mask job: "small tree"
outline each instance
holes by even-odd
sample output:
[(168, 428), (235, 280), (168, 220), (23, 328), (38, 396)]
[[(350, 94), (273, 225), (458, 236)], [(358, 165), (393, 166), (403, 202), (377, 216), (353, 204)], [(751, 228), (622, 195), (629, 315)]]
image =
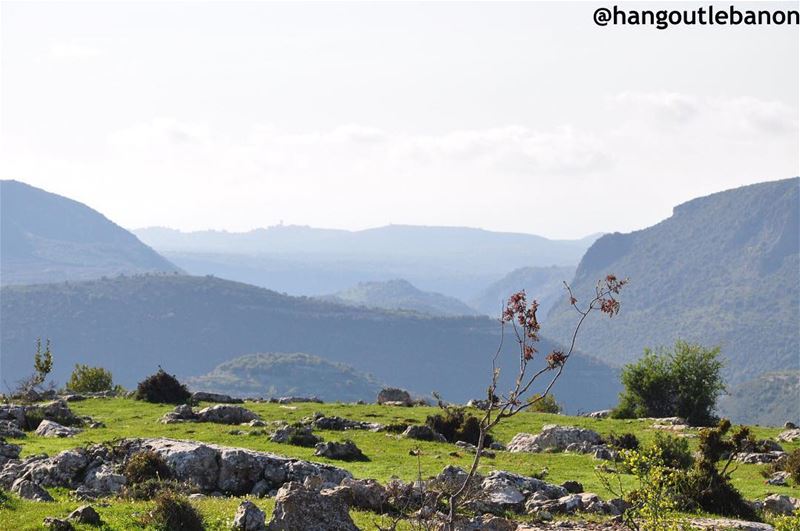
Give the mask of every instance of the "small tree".
[(44, 350), (42, 346), (41, 338), (37, 338), (36, 343), (36, 350), (34, 354), (34, 372), (29, 376), (19, 381), (16, 390), (16, 394), (21, 395), (27, 395), (33, 393), (43, 384), (53, 368), (53, 359), (50, 347), (50, 339), (46, 340)]
[(92, 367), (80, 364), (76, 364), (74, 369), (66, 386), (69, 391), (78, 392), (98, 392), (110, 390), (113, 384), (113, 378), (111, 372), (101, 367)]
[(618, 418), (681, 416), (691, 424), (705, 426), (714, 424), (717, 420), (714, 414), (717, 400), (725, 388), (721, 374), (722, 363), (719, 359), (720, 348), (709, 349), (679, 340), (671, 351), (662, 349), (658, 353), (647, 348), (641, 360), (623, 367), (621, 379), (625, 389), (612, 415)]
[[(538, 304), (535, 300), (528, 304), (524, 290), (510, 297), (501, 318), (501, 337), (499, 346), (492, 359), (492, 369), (490, 383), (486, 393), (488, 406), (479, 423), (479, 433), (475, 455), (470, 469), (455, 491), (448, 495), (447, 531), (455, 531), (457, 513), (471, 489), (490, 430), (501, 421), (533, 407), (548, 396), (552, 388), (563, 372), (568, 361), (574, 352), (579, 331), (586, 318), (594, 311), (599, 311), (611, 317), (619, 313), (620, 303), (615, 297), (627, 282), (611, 274), (596, 284), (594, 296), (586, 306), (580, 306), (569, 285), (565, 282), (570, 304), (578, 315), (577, 322), (570, 339), (566, 352), (556, 349), (545, 356), (542, 368), (532, 373), (528, 373), (528, 367), (535, 359), (538, 352), (534, 345), (539, 339), (540, 326), (537, 316)], [(507, 324), (512, 327), (518, 348), (519, 368), (512, 388), (505, 394), (498, 393), (498, 380), (500, 372), (497, 362), (503, 348), (504, 331)], [(527, 400), (527, 394), (541, 379), (546, 377), (544, 387), (538, 397)]]
[(532, 404), (530, 411), (538, 413), (544, 413), (557, 414), (561, 412), (561, 405), (559, 405), (555, 397), (552, 393), (543, 397), (538, 392), (529, 398), (529, 400)]

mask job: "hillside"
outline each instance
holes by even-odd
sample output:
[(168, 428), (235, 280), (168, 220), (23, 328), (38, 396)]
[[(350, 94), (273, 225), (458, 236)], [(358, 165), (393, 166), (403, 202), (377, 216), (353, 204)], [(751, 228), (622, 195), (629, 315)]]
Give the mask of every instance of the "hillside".
[(575, 267), (565, 266), (553, 266), (549, 267), (527, 267), (516, 269), (490, 285), (476, 297), (469, 301), (472, 306), (487, 315), (494, 316), (499, 315), (500, 310), (510, 294), (524, 289), (530, 298), (534, 298), (539, 302), (541, 315), (545, 319), (550, 309), (560, 297), (566, 297), (565, 287), (562, 282), (571, 280), (575, 271)]
[[(424, 395), (438, 389), (448, 400), (464, 401), (482, 395), (490, 377), (491, 357), (500, 341), (497, 321), (483, 317), (439, 318), (416, 314), (350, 307), (302, 297), (292, 297), (244, 284), (207, 277), (171, 276), (140, 276), (65, 284), (4, 287), (0, 299), (3, 321), (0, 346), (4, 380), (10, 385), (31, 369), (33, 346), (37, 337), (51, 338), (55, 354), (54, 378), (63, 383), (75, 362), (101, 365), (111, 370), (120, 384), (130, 387), (159, 365), (183, 377), (203, 375), (228, 359), (255, 352), (306, 352), (352, 366), (379, 379)], [(588, 357), (575, 357), (555, 389), (556, 396), (571, 411), (603, 408), (613, 403), (619, 390), (616, 371)], [(509, 355), (503, 376), (511, 378), (513, 360)], [(555, 346), (544, 340), (539, 346), (544, 353)]]
[[(572, 286), (580, 293), (588, 293), (597, 278), (611, 272), (631, 279), (624, 296), (623, 311), (612, 322), (589, 322), (583, 340), (592, 346), (592, 354), (611, 364), (620, 365), (638, 358), (647, 346), (670, 345), (678, 338), (709, 345), (721, 345), (726, 366), (724, 372), (729, 384), (735, 386), (769, 372), (799, 369), (800, 344), (800, 262), (798, 230), (800, 226), (800, 178), (746, 186), (696, 199), (675, 207), (671, 217), (652, 227), (628, 234), (610, 234), (602, 237), (589, 249), (578, 267)], [(554, 308), (549, 316), (548, 329), (557, 334), (566, 333), (571, 315), (565, 301)], [(800, 399), (793, 403), (797, 417)]]
[(576, 265), (597, 234), (578, 240), (553, 240), (530, 234), (494, 232), (473, 228), (391, 225), (362, 231), (332, 230), (298, 226), (277, 226), (240, 233), (206, 231), (185, 233), (165, 228), (138, 229), (134, 231), (140, 238), (191, 274), (203, 275), (208, 274), (244, 282), (295, 295), (317, 295), (345, 290), (359, 282), (384, 281), (403, 278), (422, 290), (436, 292), (466, 300), (477, 295), (479, 290), (510, 270), (529, 266)]
[(140, 241), (131, 233), (118, 226), (96, 211), (76, 201), (16, 181), (0, 180), (0, 283), (5, 284), (27, 284), (90, 279), (121, 274), (174, 271), (179, 269)]
[(227, 394), (233, 396), (247, 397), (316, 396), (327, 401), (335, 400), (348, 402), (365, 401), (373, 401), (382, 387), (381, 383), (369, 375), (360, 372), (350, 366), (339, 363), (332, 363), (317, 356), (301, 353), (268, 353), (241, 356), (222, 363), (206, 375), (194, 377), (186, 382), (192, 390)]
[(800, 370), (768, 373), (728, 389), (729, 394), (721, 397), (719, 407), (721, 415), (735, 419), (739, 422), (751, 424), (756, 423), (772, 426), (779, 426), (788, 420), (800, 425), (800, 416), (797, 405), (800, 400)]
[(431, 315), (442, 316), (454, 316), (477, 315), (478, 312), (458, 299), (437, 293), (421, 291), (407, 281), (400, 279), (382, 282), (362, 282), (350, 288), (331, 295), (320, 297), (321, 299), (347, 305), (379, 308), (391, 310), (408, 310)]

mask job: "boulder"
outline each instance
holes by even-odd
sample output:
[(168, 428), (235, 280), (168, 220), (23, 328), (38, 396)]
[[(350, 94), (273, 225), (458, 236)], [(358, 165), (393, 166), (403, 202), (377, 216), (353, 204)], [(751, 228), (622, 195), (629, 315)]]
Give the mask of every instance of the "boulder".
[(240, 404), (244, 402), (241, 398), (232, 397), (228, 395), (215, 393), (198, 391), (193, 393), (191, 396), (191, 400), (193, 403), (206, 402), (229, 404)]
[(322, 438), (314, 435), (311, 428), (306, 426), (284, 426), (279, 428), (269, 437), (272, 442), (291, 444), (306, 447), (315, 447), (318, 443), (322, 442)]
[(336, 416), (329, 417), (319, 414), (317, 414), (308, 422), (313, 425), (315, 429), (329, 430), (334, 431), (357, 430), (365, 430), (378, 431), (384, 427), (380, 424), (361, 421), (357, 421)]
[(0, 438), (22, 438), (27, 437), (25, 433), (15, 421), (7, 420), (0, 420)]
[(49, 517), (45, 517), (42, 524), (44, 528), (54, 531), (74, 531), (74, 527), (69, 521), (51, 516), (47, 516)]
[(786, 430), (797, 429), (798, 427), (796, 424), (790, 421), (787, 421), (784, 425), (784, 429)]
[(24, 406), (12, 404), (0, 404), (0, 420), (13, 422), (18, 428), (22, 428), (25, 424), (25, 410)]
[(340, 442), (324, 442), (318, 443), (315, 447), (315, 456), (326, 457), (330, 459), (348, 461), (367, 461), (369, 460), (357, 446), (353, 441), (347, 440)]
[(113, 465), (107, 463), (103, 463), (98, 466), (89, 469), (83, 482), (85, 487), (89, 489), (97, 496), (108, 496), (116, 494), (126, 485), (127, 481), (124, 475), (115, 472)]
[(771, 451), (773, 452), (759, 453), (749, 453), (743, 452), (737, 453), (734, 457), (735, 461), (747, 464), (765, 464), (777, 461), (787, 455), (785, 452), (779, 451)]
[(323, 400), (316, 396), (308, 397), (287, 396), (285, 397), (281, 397), (276, 400), (279, 404), (303, 403), (323, 403)]
[(23, 463), (24, 470), (23, 474), (27, 476), (36, 483), (45, 487), (62, 487), (75, 488), (81, 481), (88, 464), (89, 460), (86, 450), (81, 447), (63, 451), (53, 457), (38, 459), (34, 458), (32, 461)]
[(790, 497), (786, 495), (773, 494), (764, 498), (763, 506), (766, 511), (778, 514), (786, 515), (790, 515), (795, 511), (800, 509), (800, 499)]
[(20, 478), (15, 481), (11, 487), (11, 491), (19, 495), (21, 498), (39, 502), (50, 502), (54, 500), (50, 494), (42, 487), (29, 479)]
[(790, 473), (783, 471), (779, 471), (770, 475), (770, 476), (766, 481), (767, 484), (778, 486), (783, 486), (787, 485), (787, 482), (790, 477)]
[(263, 454), (255, 451), (238, 448), (224, 448), (219, 453), (219, 473), (217, 488), (221, 491), (238, 495), (248, 494), (258, 482), (263, 479), (263, 474), (269, 458)]
[(26, 407), (26, 409), (38, 409), (45, 419), (56, 422), (64, 426), (78, 426), (83, 424), (82, 419), (73, 413), (64, 399), (60, 399), (39, 405)]
[(605, 410), (600, 410), (588, 413), (584, 415), (589, 418), (602, 419), (608, 418), (611, 414), (612, 410), (610, 409), (603, 409)]
[(196, 442), (168, 439), (152, 439), (143, 441), (141, 450), (152, 450), (164, 458), (174, 477), (179, 481), (184, 481), (194, 485), (202, 490), (207, 492), (216, 490), (219, 474), (218, 451), (210, 446)]
[(253, 502), (247, 500), (241, 502), (234, 517), (233, 525), (233, 529), (237, 531), (266, 531), (266, 514), (256, 506)]
[(410, 425), (402, 434), (403, 437), (419, 440), (428, 441), (446, 442), (446, 438), (426, 425)]
[(535, 435), (520, 433), (514, 436), (507, 446), (509, 452), (537, 452), (546, 450), (555, 451), (563, 451), (573, 444), (579, 444), (599, 445), (601, 441), (601, 436), (592, 430), (570, 426), (545, 425), (540, 433)]
[(56, 437), (60, 438), (67, 437), (72, 437), (83, 431), (77, 428), (66, 427), (54, 421), (43, 419), (40, 423), (35, 432), (38, 435), (44, 437)]
[(337, 493), (327, 494), (304, 486), (298, 482), (290, 482), (280, 488), (275, 499), (275, 507), (268, 527), (269, 531), (293, 531), (305, 529), (312, 529), (316, 531), (358, 531), (349, 514), (347, 505), (341, 495)]
[(482, 511), (496, 514), (500, 514), (508, 510), (520, 512), (523, 508), (527, 499), (532, 496), (541, 501), (549, 501), (568, 495), (566, 489), (560, 486), (549, 484), (539, 479), (520, 475), (505, 471), (497, 471), (492, 472), (483, 479), (480, 485), (481, 494), (475, 508)]
[(397, 388), (384, 388), (377, 394), (377, 404), (385, 404), (388, 402), (401, 403), (402, 405), (409, 406), (413, 403), (411, 396), (407, 391)]
[(103, 524), (99, 514), (97, 512), (91, 505), (82, 505), (71, 513), (69, 515), (67, 519), (71, 521), (75, 521), (77, 523), (95, 526), (99, 526)]
[(576, 481), (569, 480), (560, 485), (569, 493), (574, 494), (578, 494), (584, 492), (584, 488), (582, 484)]
[(197, 421), (198, 417), (189, 404), (182, 404), (175, 407), (173, 411), (167, 413), (161, 417), (160, 422), (164, 424), (168, 424), (191, 421)]
[(0, 469), (7, 462), (10, 460), (14, 460), (18, 459), (21, 451), (21, 447), (15, 444), (7, 443), (4, 439), (0, 438)]
[(780, 433), (777, 437), (778, 441), (788, 442), (792, 442), (800, 440), (800, 429), (796, 428), (788, 429)]
[(348, 505), (361, 509), (382, 513), (386, 507), (388, 495), (384, 487), (379, 484), (376, 480), (370, 479), (360, 479), (346, 478), (341, 482), (341, 486), (348, 488), (350, 492)]
[(198, 422), (208, 422), (226, 424), (240, 424), (249, 422), (260, 418), (257, 414), (243, 407), (239, 406), (224, 404), (204, 408), (197, 413)]

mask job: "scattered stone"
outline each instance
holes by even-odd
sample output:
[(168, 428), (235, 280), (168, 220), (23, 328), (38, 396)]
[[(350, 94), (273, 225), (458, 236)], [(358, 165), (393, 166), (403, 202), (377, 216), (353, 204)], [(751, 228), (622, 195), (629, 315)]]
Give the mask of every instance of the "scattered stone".
[(770, 451), (772, 452), (760, 453), (749, 453), (743, 452), (737, 453), (734, 457), (735, 461), (747, 464), (763, 464), (772, 463), (782, 458), (787, 454), (782, 451)]
[(66, 427), (56, 422), (45, 419), (40, 422), (40, 423), (35, 432), (38, 435), (44, 437), (56, 437), (60, 438), (67, 437), (72, 437), (83, 431), (77, 428)]
[(318, 443), (322, 442), (322, 438), (313, 434), (311, 428), (306, 426), (284, 426), (279, 428), (271, 435), (270, 440), (277, 443), (290, 444), (305, 447), (315, 447)]
[(800, 429), (796, 428), (790, 428), (780, 433), (777, 437), (778, 441), (788, 442), (792, 442), (800, 440)]
[(488, 446), (493, 450), (504, 451), (506, 450), (506, 446), (499, 442), (495, 441), (494, 441)]
[(612, 409), (603, 409), (605, 410), (600, 410), (588, 413), (582, 416), (590, 418), (599, 419), (603, 419), (607, 418), (611, 415)]
[(256, 506), (253, 502), (247, 500), (240, 503), (235, 515), (233, 523), (233, 529), (239, 531), (266, 531), (266, 514)]
[(403, 437), (419, 440), (428, 441), (446, 442), (445, 437), (426, 425), (410, 425), (402, 434)]
[(782, 471), (778, 471), (770, 475), (770, 476), (766, 481), (767, 484), (778, 486), (783, 486), (787, 485), (787, 481), (790, 476), (789, 472)]
[(357, 421), (336, 416), (327, 417), (320, 413), (316, 413), (311, 419), (306, 419), (306, 422), (312, 425), (317, 429), (336, 431), (355, 430), (365, 430), (378, 431), (383, 428), (383, 425), (376, 423), (372, 423), (361, 421)]
[(66, 520), (60, 519), (52, 516), (44, 517), (43, 526), (48, 529), (55, 531), (74, 531), (74, 527), (71, 523)]
[(50, 494), (43, 488), (39, 485), (28, 479), (20, 478), (15, 481), (11, 487), (11, 491), (18, 494), (21, 498), (39, 502), (50, 502), (54, 500)]
[(313, 529), (317, 531), (358, 531), (349, 514), (347, 505), (340, 494), (336, 493), (329, 494), (308, 488), (297, 482), (290, 482), (280, 488), (275, 499), (275, 508), (268, 526), (269, 531), (294, 531), (302, 529)]
[(5, 438), (23, 438), (27, 435), (20, 429), (20, 425), (13, 421), (9, 420), (0, 420), (0, 437)]
[(407, 391), (397, 388), (384, 388), (377, 395), (377, 404), (397, 403), (404, 406), (412, 406), (412, 399), (410, 395)]
[(224, 404), (204, 408), (197, 413), (197, 418), (199, 422), (208, 422), (226, 424), (239, 424), (246, 423), (260, 418), (257, 414), (243, 407), (239, 406)]
[(262, 420), (258, 419), (253, 419), (247, 424), (251, 427), (263, 427), (267, 426), (267, 423)]
[(277, 403), (284, 405), (294, 403), (324, 403), (323, 400), (318, 397), (314, 396), (310, 397), (302, 397), (289, 396), (285, 397), (277, 398)]
[[(455, 531), (514, 531), (518, 528), (518, 524), (511, 520), (493, 515), (489, 514), (484, 514), (468, 520), (463, 519), (456, 522), (455, 527)], [(446, 527), (440, 527), (439, 529), (446, 529)]]
[(654, 424), (663, 425), (683, 426), (688, 425), (687, 421), (683, 418), (679, 417), (649, 417), (642, 419), (654, 422)]
[(353, 441), (347, 440), (340, 442), (322, 442), (317, 444), (315, 448), (315, 456), (325, 457), (336, 460), (353, 461), (367, 461), (369, 460), (357, 446)]
[(536, 435), (521, 433), (515, 435), (507, 446), (509, 452), (539, 452), (544, 450), (557, 451), (564, 451), (569, 445), (574, 444), (588, 443), (592, 445), (599, 445), (601, 441), (601, 436), (592, 430), (569, 426), (545, 425), (540, 433)]
[(228, 404), (240, 404), (244, 402), (241, 398), (235, 398), (225, 394), (212, 393), (199, 391), (192, 394), (190, 399), (193, 403), (208, 402)]
[(772, 494), (764, 499), (763, 505), (765, 510), (773, 513), (785, 515), (790, 515), (795, 511), (800, 509), (800, 499), (790, 497), (786, 495)]
[(91, 505), (82, 505), (71, 513), (69, 515), (67, 519), (72, 520), (78, 523), (96, 526), (102, 525), (102, 521), (99, 514), (97, 512)]
[[(474, 445), (465, 441), (456, 441), (455, 445), (472, 454), (476, 454), (478, 448)], [(495, 458), (497, 454), (485, 448), (481, 452), (481, 456), (489, 458)]]
[(693, 529), (713, 531), (721, 530), (740, 531), (774, 531), (774, 527), (769, 524), (722, 518), (691, 518), (688, 522)]
[(67, 402), (75, 402), (82, 401), (86, 400), (86, 396), (85, 396), (81, 394), (66, 394), (68, 395), (63, 395), (61, 398)]

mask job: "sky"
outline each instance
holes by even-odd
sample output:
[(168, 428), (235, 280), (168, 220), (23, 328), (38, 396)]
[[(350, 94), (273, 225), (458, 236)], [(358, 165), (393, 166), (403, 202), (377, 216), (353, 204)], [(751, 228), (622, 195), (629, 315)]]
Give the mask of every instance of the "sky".
[[(241, 231), (283, 223), (354, 230), (391, 224), (466, 226), (563, 238), (644, 228), (670, 216), (673, 206), (692, 198), (751, 183), (800, 175), (798, 120), (798, 27), (595, 27), (591, 16), (600, 1), (546, 3), (346, 3), (44, 2), (0, 4), (0, 177), (17, 179), (88, 204), (125, 228), (164, 226), (185, 230), (214, 229)], [(762, 8), (797, 8), (797, 2), (759, 4)], [(669, 3), (670, 8), (697, 7), (706, 3)], [(616, 2), (623, 7), (664, 7)]]

